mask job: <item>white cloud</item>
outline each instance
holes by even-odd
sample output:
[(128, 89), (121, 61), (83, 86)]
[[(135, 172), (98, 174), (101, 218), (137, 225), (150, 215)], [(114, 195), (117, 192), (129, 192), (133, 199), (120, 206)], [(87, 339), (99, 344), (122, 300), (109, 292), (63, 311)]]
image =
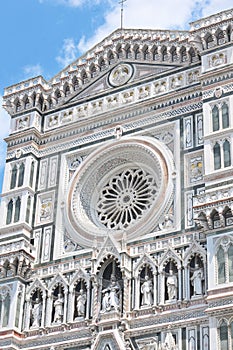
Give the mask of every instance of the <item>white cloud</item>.
[(210, 0), (207, 5), (203, 8), (203, 16), (208, 16), (212, 14), (214, 14), (220, 12), (224, 10), (231, 9), (233, 6), (232, 0), (222, 0), (224, 1), (216, 0)]
[(77, 58), (78, 54), (78, 49), (76, 45), (75, 44), (74, 39), (70, 38), (68, 38), (64, 40), (62, 49), (61, 50), (60, 55), (56, 57), (57, 62), (63, 67), (67, 66), (69, 64)]
[[(189, 29), (189, 23), (200, 18), (232, 7), (232, 0), (184, 0), (164, 0), (160, 2), (156, 0), (128, 0), (124, 3), (123, 24), (123, 28), (134, 28), (173, 29)], [(120, 27), (120, 5), (115, 3), (104, 15), (105, 19), (104, 24), (97, 28), (93, 36), (88, 38), (82, 37), (78, 44), (78, 47), (81, 52), (85, 52), (99, 42), (113, 31)]]
[(40, 64), (35, 64), (37, 65), (28, 65), (23, 68), (24, 73), (25, 77), (25, 79), (26, 79), (40, 75), (42, 75), (43, 71), (42, 66), (41, 68)]
[(7, 112), (3, 109), (2, 104), (2, 97), (0, 94), (0, 126), (1, 124), (0, 133), (0, 171), (3, 171), (3, 168), (5, 164), (6, 148), (6, 144), (4, 140), (3, 139), (9, 134), (10, 124), (10, 117)]

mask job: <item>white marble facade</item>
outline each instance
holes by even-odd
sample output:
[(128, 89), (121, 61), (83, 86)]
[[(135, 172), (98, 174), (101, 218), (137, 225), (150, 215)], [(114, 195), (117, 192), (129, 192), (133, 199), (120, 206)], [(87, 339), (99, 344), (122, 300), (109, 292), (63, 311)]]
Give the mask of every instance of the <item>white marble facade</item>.
[(77, 60), (48, 82), (41, 77), (17, 84), (5, 90), (4, 105), (12, 119), (9, 137), (1, 204), (0, 236), (0, 344), (5, 349), (80, 350), (229, 350), (233, 345), (232, 289), (233, 285), (233, 101), (233, 9), (191, 23), (189, 31), (133, 30), (117, 30), (89, 51), (88, 60)]

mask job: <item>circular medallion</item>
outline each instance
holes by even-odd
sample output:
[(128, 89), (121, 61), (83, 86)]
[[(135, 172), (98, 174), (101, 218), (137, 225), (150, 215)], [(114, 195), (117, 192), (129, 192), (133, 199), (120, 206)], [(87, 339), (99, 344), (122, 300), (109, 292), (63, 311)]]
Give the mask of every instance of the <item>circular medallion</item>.
[(129, 239), (133, 239), (151, 232), (160, 221), (162, 216), (170, 206), (173, 198), (173, 185), (172, 174), (174, 173), (172, 155), (166, 146), (157, 140), (149, 137), (136, 137), (134, 138), (124, 138), (110, 142), (106, 142), (104, 146), (90, 154), (78, 167), (74, 175), (68, 191), (67, 203), (65, 207), (65, 222), (66, 228), (73, 239), (79, 244), (91, 247), (96, 236), (103, 241), (108, 234), (113, 235), (115, 239), (120, 240), (123, 234)]
[(114, 87), (123, 85), (129, 81), (132, 76), (133, 72), (132, 66), (131, 66), (128, 64), (121, 64), (117, 66), (116, 66), (111, 72), (109, 76), (109, 81), (112, 86), (114, 86)]

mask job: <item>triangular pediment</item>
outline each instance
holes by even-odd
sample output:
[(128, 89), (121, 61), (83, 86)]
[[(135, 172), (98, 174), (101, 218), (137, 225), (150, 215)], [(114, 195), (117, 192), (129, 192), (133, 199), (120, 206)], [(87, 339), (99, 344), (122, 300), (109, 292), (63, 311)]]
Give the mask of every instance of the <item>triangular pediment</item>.
[(93, 350), (125, 350), (125, 345), (118, 331), (116, 330), (112, 331), (106, 331), (98, 334), (98, 335), (92, 347)]
[(102, 261), (110, 254), (111, 256), (115, 256), (115, 258), (120, 259), (120, 253), (119, 253), (121, 248), (119, 243), (113, 238), (113, 236), (108, 235), (105, 240), (104, 243), (98, 251), (96, 258), (96, 267)]
[[(152, 77), (160, 76), (160, 75), (177, 67), (177, 65), (171, 64), (146, 63), (144, 64), (131, 61), (124, 62), (122, 61), (110, 67), (103, 72), (99, 72), (98, 77), (94, 78), (89, 78), (86, 83), (75, 92), (74, 92), (72, 97), (65, 102), (67, 103), (80, 102), (87, 99), (97, 95), (112, 92), (113, 94), (115, 90), (121, 90), (126, 88), (132, 86), (139, 81), (143, 81)], [(121, 67), (129, 67), (130, 70), (132, 70), (132, 75), (129, 74), (128, 81), (127, 79), (121, 83), (115, 85), (111, 78), (117, 70), (121, 70)]]

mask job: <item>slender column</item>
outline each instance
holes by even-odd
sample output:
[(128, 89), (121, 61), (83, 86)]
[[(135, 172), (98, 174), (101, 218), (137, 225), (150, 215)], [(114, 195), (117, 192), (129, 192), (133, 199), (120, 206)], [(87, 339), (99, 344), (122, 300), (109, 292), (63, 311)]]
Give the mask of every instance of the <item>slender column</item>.
[(53, 300), (53, 296), (50, 291), (47, 299), (46, 316), (45, 320), (46, 326), (49, 326), (51, 324), (52, 320), (52, 310)]
[(42, 314), (41, 323), (41, 327), (44, 328), (45, 324), (46, 308), (46, 293), (43, 294), (42, 309)]
[(67, 319), (67, 314), (68, 298), (68, 291), (67, 289), (64, 293), (64, 305), (63, 318), (62, 323), (66, 323)]
[(29, 329), (30, 325), (30, 316), (31, 304), (30, 299), (27, 299), (26, 301), (25, 316), (26, 314), (25, 319), (25, 329)]
[(157, 277), (156, 270), (153, 274), (153, 305), (157, 305), (157, 296), (158, 298), (157, 293), (157, 280), (156, 282)]
[(164, 304), (165, 302), (165, 273), (166, 272), (162, 271), (159, 276), (159, 304)]
[(86, 311), (85, 318), (88, 319), (89, 319), (90, 311), (91, 295), (90, 284), (88, 281), (87, 287), (87, 291), (86, 306)]
[(182, 298), (182, 283), (181, 285), (182, 279), (182, 272), (180, 267), (178, 270), (178, 280), (179, 290), (178, 292), (179, 296), (179, 300), (183, 299)]
[(67, 320), (67, 322), (72, 322), (74, 319), (74, 308), (75, 296), (75, 292), (74, 285), (70, 291), (69, 290), (68, 297)]
[(135, 279), (135, 309), (138, 310), (140, 306), (140, 276), (137, 276)]
[(184, 276), (185, 280), (185, 298), (186, 300), (190, 300), (190, 296), (191, 298), (190, 293), (190, 269), (186, 264), (185, 269), (185, 278)]
[(131, 309), (134, 309), (135, 307), (135, 278), (133, 278), (132, 281), (132, 287), (131, 302)]

